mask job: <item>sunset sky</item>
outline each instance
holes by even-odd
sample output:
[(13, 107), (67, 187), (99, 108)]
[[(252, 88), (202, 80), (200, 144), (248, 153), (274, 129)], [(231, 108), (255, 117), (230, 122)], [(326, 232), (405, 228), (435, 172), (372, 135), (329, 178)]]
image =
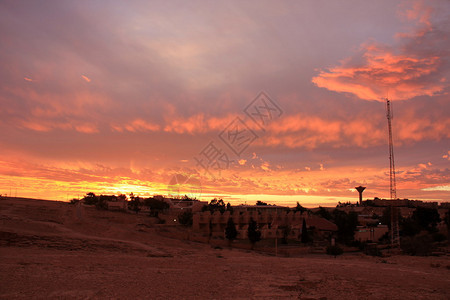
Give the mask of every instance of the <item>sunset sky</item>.
[[(392, 99), (394, 144), (398, 197), (434, 201), (450, 201), (450, 1), (436, 1), (132, 1), (21, 1), (5, 0), (0, 2), (0, 194), (59, 200), (69, 200), (89, 192), (108, 194), (131, 193), (142, 195), (186, 193), (204, 200), (219, 197), (236, 204), (261, 200), (278, 205), (333, 206), (339, 201), (357, 201), (355, 186), (367, 186), (363, 198), (389, 198), (389, 157), (385, 97)], [(253, 114), (255, 107), (266, 117)], [(182, 185), (173, 188), (174, 178)], [(212, 161), (207, 171), (203, 165)]]

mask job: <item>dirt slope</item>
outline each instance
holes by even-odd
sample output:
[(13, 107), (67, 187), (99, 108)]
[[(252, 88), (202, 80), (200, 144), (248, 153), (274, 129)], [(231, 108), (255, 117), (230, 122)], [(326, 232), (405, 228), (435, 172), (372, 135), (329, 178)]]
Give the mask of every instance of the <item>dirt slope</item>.
[(160, 237), (154, 230), (148, 217), (115, 212), (106, 212), (84, 207), (77, 211), (76, 207), (66, 203), (58, 202), (2, 198), (0, 204), (0, 299), (90, 299), (101, 298), (134, 299), (138, 298), (157, 299), (362, 299), (450, 299), (450, 259), (446, 257), (417, 257), (395, 256), (387, 258), (376, 258), (359, 255), (344, 255), (335, 259), (322, 255), (313, 255), (297, 258), (284, 258), (261, 255), (247, 251), (222, 249), (214, 249), (207, 245)]

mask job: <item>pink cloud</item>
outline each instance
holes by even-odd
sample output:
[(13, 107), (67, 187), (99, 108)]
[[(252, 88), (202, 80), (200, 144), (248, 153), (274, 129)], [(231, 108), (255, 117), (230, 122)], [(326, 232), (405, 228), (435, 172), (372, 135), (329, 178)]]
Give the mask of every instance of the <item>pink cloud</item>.
[[(271, 124), (268, 128), (268, 134), (261, 139), (257, 139), (256, 143), (271, 146), (276, 146), (280, 145), (292, 148), (299, 148), (314, 149), (324, 145), (330, 145), (334, 148), (339, 148), (353, 146), (364, 148), (381, 145), (386, 143), (386, 122), (383, 114), (373, 114), (371, 122), (368, 122), (366, 116), (362, 115), (352, 120), (327, 119), (314, 116), (309, 116), (301, 114), (285, 116), (277, 122)], [(395, 126), (396, 144), (399, 145), (411, 142), (419, 142), (425, 140), (432, 140), (439, 141), (450, 137), (450, 119), (440, 119), (439, 122), (430, 118), (420, 117), (413, 113), (406, 112), (396, 117), (395, 122)]]
[(230, 114), (222, 117), (211, 117), (207, 116), (203, 113), (199, 113), (188, 117), (184, 117), (178, 116), (173, 112), (172, 114), (165, 116), (165, 122), (164, 131), (169, 132), (174, 132), (180, 134), (187, 133), (191, 134), (198, 133), (205, 133), (213, 131), (221, 131), (225, 129), (232, 121), (237, 115)]
[(376, 100), (381, 101), (388, 96), (394, 100), (403, 100), (422, 95), (432, 96), (443, 91), (447, 85), (446, 78), (442, 77), (437, 81), (430, 81), (430, 77), (434, 77), (442, 65), (442, 60), (439, 56), (421, 57), (411, 54), (396, 54), (390, 49), (373, 44), (362, 45), (362, 64), (354, 64), (349, 61), (343, 61), (340, 66), (331, 68), (326, 71), (321, 71), (318, 76), (314, 77), (311, 81), (319, 87), (326, 88), (333, 91), (351, 93), (364, 100)]
[(43, 132), (47, 132), (51, 130), (51, 128), (41, 123), (37, 122), (28, 121), (24, 121), (22, 124), (22, 126), (26, 128), (34, 131)]
[(396, 34), (400, 44), (396, 47), (389, 47), (378, 43), (374, 41), (365, 43), (360, 47), (360, 51), (352, 57), (341, 61), (340, 65), (332, 67), (326, 70), (321, 70), (319, 74), (312, 78), (312, 82), (318, 86), (333, 91), (354, 94), (360, 99), (381, 101), (388, 96), (394, 100), (404, 100), (423, 95), (432, 96), (443, 92), (448, 85), (446, 74), (447, 57), (445, 48), (448, 48), (448, 44), (442, 42), (449, 28), (436, 30), (439, 24), (435, 26), (432, 22), (431, 15), (432, 9), (419, 1), (403, 14), (408, 21), (416, 21), (416, 27), (413, 32)]
[(91, 124), (81, 124), (83, 125), (79, 125), (75, 126), (76, 131), (80, 132), (81, 133), (88, 133), (86, 134), (98, 133), (99, 131), (97, 127), (95, 125)]
[[(135, 119), (135, 120), (128, 124), (123, 127), (128, 131), (132, 132), (141, 131), (158, 131), (160, 128), (160, 126), (156, 124), (149, 122), (146, 121), (142, 119)], [(123, 131), (123, 128), (119, 129), (115, 128), (117, 129), (115, 130), (120, 132)]]
[(99, 131), (98, 127), (94, 124), (90, 123), (82, 123), (77, 121), (71, 122), (59, 122), (51, 120), (42, 120), (32, 119), (30, 120), (25, 120), (21, 122), (21, 127), (31, 130), (41, 132), (49, 132), (55, 130), (66, 130), (64, 131), (73, 130), (82, 133), (90, 134), (94, 133), (98, 133)]

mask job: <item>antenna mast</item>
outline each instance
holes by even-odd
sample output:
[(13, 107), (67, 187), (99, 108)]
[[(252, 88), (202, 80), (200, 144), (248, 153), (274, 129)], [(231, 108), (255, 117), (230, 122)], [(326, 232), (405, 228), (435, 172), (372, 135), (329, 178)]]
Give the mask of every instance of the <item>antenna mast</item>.
[(388, 98), (386, 98), (386, 110), (387, 114), (386, 114), (388, 122), (389, 144), (389, 150), (390, 172), (390, 189), (391, 211), (391, 244), (392, 248), (400, 246), (399, 229), (398, 218), (398, 210), (393, 200), (397, 200), (396, 190), (395, 167), (394, 158), (393, 143), (392, 130), (392, 126), (391, 121), (393, 117), (392, 115), (392, 111), (390, 102)]
[(386, 107), (388, 124), (389, 140), (389, 150), (390, 172), (390, 200), (394, 200), (397, 198), (396, 193), (396, 188), (395, 169), (394, 156), (393, 145), (392, 128), (391, 121), (393, 117), (392, 115), (392, 111), (390, 102), (386, 97)]

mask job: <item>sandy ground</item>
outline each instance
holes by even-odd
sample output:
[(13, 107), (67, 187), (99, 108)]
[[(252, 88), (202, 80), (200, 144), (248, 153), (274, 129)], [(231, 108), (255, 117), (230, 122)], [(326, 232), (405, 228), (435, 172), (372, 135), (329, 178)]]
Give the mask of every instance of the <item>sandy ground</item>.
[(0, 202), (0, 299), (90, 299), (94, 298), (137, 299), (270, 299), (288, 298), (293, 299), (450, 299), (450, 257), (425, 257), (393, 256), (385, 258), (368, 257), (361, 254), (346, 254), (335, 259), (325, 255), (310, 255), (294, 258), (273, 257), (239, 249), (214, 249), (209, 245), (161, 237), (155, 232), (148, 217), (116, 212), (106, 212), (84, 207), (77, 213), (77, 208), (66, 203), (58, 202), (2, 198)]

